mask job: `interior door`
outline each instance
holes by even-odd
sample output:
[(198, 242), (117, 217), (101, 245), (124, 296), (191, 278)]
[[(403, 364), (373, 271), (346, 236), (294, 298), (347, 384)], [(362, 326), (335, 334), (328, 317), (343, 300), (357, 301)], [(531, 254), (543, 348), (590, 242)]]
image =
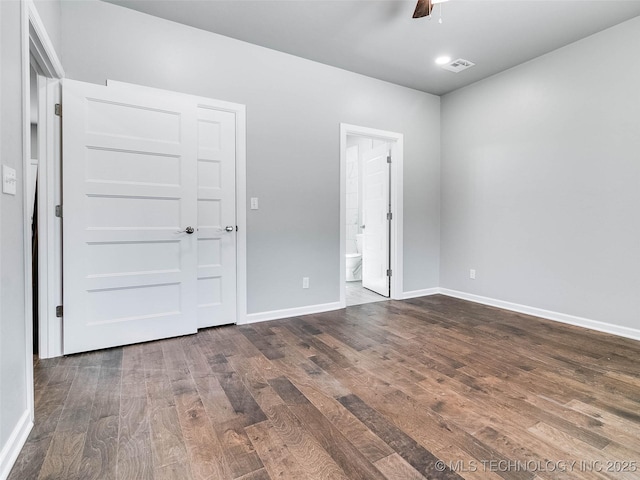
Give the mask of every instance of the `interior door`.
[(196, 182), (196, 111), (189, 102), (178, 96), (164, 96), (152, 91), (110, 87), (63, 80), (63, 203), (64, 353), (68, 354), (197, 332), (197, 235), (187, 233), (197, 227)]
[(235, 164), (236, 154), (235, 113), (217, 110), (204, 103), (199, 103), (197, 110), (198, 135), (198, 281), (197, 307), (198, 311), (198, 327), (202, 328), (232, 323), (236, 322), (236, 226), (235, 183), (236, 179)]
[(236, 266), (237, 250), (236, 213), (236, 113), (238, 105), (206, 98), (116, 81), (108, 80), (107, 85), (114, 88), (145, 92), (152, 91), (164, 96), (178, 97), (188, 102), (196, 112), (197, 172), (197, 214), (198, 221), (197, 238), (197, 322), (199, 328), (235, 323), (237, 318), (237, 303)]
[(389, 211), (390, 194), (390, 169), (387, 160), (389, 153), (389, 145), (385, 144), (374, 148), (363, 155), (363, 219), (364, 229), (362, 263), (362, 281), (364, 287), (386, 297), (390, 296), (390, 279), (387, 273), (389, 266), (390, 225), (386, 215)]

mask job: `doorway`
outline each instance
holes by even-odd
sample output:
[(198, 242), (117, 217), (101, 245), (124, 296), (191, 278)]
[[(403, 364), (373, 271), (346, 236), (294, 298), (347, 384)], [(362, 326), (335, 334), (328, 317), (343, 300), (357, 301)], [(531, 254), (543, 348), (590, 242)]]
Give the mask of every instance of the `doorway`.
[(29, 117), (30, 127), (29, 131), (30, 157), (28, 187), (26, 198), (28, 210), (31, 232), (31, 244), (32, 260), (31, 264), (32, 278), (32, 314), (33, 336), (33, 355), (39, 354), (39, 315), (38, 278), (39, 274), (38, 261), (38, 236), (39, 232), (38, 225), (38, 213), (37, 204), (38, 184), (37, 180), (38, 176), (39, 160), (38, 137), (39, 109), (38, 74), (36, 70), (37, 66), (32, 63), (30, 66), (30, 106)]
[(402, 286), (402, 182), (403, 138), (402, 134), (351, 125), (341, 124), (341, 239), (341, 302), (344, 307), (401, 298)]

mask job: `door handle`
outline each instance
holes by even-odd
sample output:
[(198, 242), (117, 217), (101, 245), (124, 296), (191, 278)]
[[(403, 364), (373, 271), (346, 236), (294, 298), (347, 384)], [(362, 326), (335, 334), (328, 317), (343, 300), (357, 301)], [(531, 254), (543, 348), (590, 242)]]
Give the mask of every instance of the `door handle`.
[(176, 232), (177, 233), (182, 233), (193, 234), (195, 231), (194, 227), (188, 226), (185, 230)]
[(226, 226), (224, 230), (227, 232), (233, 232), (234, 228), (233, 226)]

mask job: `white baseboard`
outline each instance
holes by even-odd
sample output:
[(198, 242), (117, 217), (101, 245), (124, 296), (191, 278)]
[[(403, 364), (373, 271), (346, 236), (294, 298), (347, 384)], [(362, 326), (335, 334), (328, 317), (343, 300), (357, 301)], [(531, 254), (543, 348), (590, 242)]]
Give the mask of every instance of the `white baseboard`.
[(33, 426), (31, 419), (30, 411), (27, 409), (23, 414), (14, 429), (6, 443), (0, 452), (0, 480), (5, 480), (8, 476), (21, 450), (24, 445)]
[(495, 299), (443, 288), (439, 288), (440, 293), (444, 295), (504, 309), (512, 311), (585, 328), (607, 333), (636, 340), (640, 340), (640, 330), (594, 320), (528, 306)]
[(339, 302), (331, 302), (333, 303), (320, 304), (294, 308), (271, 311), (248, 314), (247, 313), (246, 320), (242, 322), (238, 322), (238, 324), (247, 324), (266, 321), (293, 317), (318, 313), (336, 310), (344, 308), (344, 305)]
[(433, 288), (425, 289), (403, 292), (401, 299), (409, 299), (418, 297), (427, 296), (433, 295), (441, 293), (439, 288)]

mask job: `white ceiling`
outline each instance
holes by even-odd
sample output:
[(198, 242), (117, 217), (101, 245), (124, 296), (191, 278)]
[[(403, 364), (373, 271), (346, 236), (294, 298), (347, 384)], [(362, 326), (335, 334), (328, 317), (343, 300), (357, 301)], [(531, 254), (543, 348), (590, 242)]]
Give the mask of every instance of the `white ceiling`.
[[(188, 25), (434, 94), (441, 95), (512, 67), (631, 18), (640, 15), (640, 0), (452, 0), (442, 5), (442, 25), (437, 22), (438, 5), (433, 19), (411, 19), (416, 0), (112, 0), (106, 1)], [(476, 66), (457, 74), (443, 70), (434, 63), (435, 57), (447, 54), (453, 59), (462, 58), (475, 62)]]

